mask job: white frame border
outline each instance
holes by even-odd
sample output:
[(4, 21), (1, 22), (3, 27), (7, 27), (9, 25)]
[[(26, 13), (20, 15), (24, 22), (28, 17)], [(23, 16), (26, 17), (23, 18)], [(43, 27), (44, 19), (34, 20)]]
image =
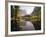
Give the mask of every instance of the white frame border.
[[(43, 11), (43, 7), (45, 7), (41, 4), (30, 4), (26, 3), (28, 4), (22, 3), (17, 3), (9, 2), (8, 5), (8, 35), (13, 35), (24, 34), (32, 34), (39, 33), (43, 33), (43, 29), (44, 31), (43, 26), (43, 13), (44, 15)], [(11, 20), (10, 15), (11, 17), (11, 13), (10, 8), (11, 10), (10, 6), (13, 5), (23, 5), (34, 6), (38, 6), (39, 7), (40, 5), (41, 9), (41, 30), (38, 30), (34, 31), (36, 30), (32, 31), (24, 31), (12, 32), (10, 31), (11, 29), (10, 25), (11, 26), (10, 22)]]

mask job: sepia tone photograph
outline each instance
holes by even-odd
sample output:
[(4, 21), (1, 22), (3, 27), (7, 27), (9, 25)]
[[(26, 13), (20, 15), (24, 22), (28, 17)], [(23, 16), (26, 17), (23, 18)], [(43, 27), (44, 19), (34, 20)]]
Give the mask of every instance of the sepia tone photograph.
[(26, 3), (28, 4), (24, 3), (26, 4), (22, 3), (9, 3), (8, 6), (8, 30), (10, 34), (21, 34), (26, 33), (24, 34), (28, 33), (26, 34), (31, 33), (42, 33), (43, 31), (43, 4), (32, 4)]

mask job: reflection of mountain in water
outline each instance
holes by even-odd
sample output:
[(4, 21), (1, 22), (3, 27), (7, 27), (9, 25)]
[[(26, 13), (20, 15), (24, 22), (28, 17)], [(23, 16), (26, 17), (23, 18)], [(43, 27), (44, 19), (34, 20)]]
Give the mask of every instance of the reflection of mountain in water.
[(25, 30), (35, 30), (34, 25), (33, 26), (32, 22), (28, 21), (25, 21), (25, 24), (23, 28)]

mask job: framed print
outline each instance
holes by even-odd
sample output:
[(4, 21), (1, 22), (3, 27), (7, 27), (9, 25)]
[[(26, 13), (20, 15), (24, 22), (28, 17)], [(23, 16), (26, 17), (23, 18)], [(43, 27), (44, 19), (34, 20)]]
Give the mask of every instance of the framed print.
[(8, 35), (21, 35), (25, 34), (23, 35), (30, 34), (35, 34), (44, 33), (44, 4), (42, 3), (35, 3), (23, 2), (9, 2), (8, 5)]

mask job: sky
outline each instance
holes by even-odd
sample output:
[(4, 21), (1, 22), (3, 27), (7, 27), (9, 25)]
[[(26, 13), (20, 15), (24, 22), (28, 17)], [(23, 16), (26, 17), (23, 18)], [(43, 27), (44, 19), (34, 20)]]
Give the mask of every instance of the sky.
[(21, 11), (22, 10), (25, 10), (27, 15), (30, 15), (33, 11), (35, 7), (31, 6), (20, 6)]

